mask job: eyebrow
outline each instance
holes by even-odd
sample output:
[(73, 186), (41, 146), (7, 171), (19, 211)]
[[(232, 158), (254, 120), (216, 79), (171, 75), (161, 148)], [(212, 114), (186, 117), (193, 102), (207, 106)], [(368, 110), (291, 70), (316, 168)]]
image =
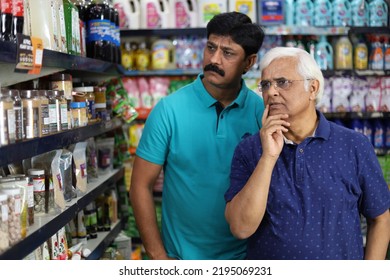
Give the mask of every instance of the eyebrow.
[(219, 47), (217, 46), (221, 47), (219, 48), (225, 51), (237, 52), (238, 51), (230, 47), (222, 45), (217, 45), (217, 44), (211, 41), (207, 41), (207, 44), (209, 44), (213, 46), (214, 47)]

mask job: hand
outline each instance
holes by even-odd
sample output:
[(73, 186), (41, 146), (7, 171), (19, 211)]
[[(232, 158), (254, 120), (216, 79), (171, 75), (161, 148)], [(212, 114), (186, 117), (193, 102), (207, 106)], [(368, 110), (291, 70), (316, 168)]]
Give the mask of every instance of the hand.
[(284, 120), (288, 118), (288, 114), (280, 114), (269, 116), (269, 106), (267, 104), (263, 114), (262, 121), (262, 127), (260, 130), (260, 135), (262, 144), (263, 152), (263, 156), (269, 156), (276, 159), (278, 158), (282, 150), (284, 144), (283, 133), (287, 132), (290, 125), (290, 123)]

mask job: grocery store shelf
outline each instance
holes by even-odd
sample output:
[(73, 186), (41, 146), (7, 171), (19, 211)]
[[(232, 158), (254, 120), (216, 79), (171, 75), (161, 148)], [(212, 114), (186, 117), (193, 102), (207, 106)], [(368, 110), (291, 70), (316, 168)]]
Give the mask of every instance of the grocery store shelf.
[[(73, 219), (78, 212), (82, 210), (92, 201), (97, 198), (99, 194), (110, 187), (124, 176), (124, 168), (116, 169), (103, 175), (99, 175), (99, 178), (94, 182), (88, 184), (86, 193), (79, 197), (67, 203), (66, 208), (62, 213), (56, 214), (47, 214), (34, 217), (34, 224), (28, 228), (28, 236), (0, 255), (0, 260), (3, 259), (13, 260), (22, 259), (32, 252), (68, 223), (72, 219)], [(111, 241), (111, 235), (117, 233), (116, 225), (113, 226), (114, 232), (106, 235)], [(104, 239), (100, 242), (106, 242)]]
[(65, 147), (71, 144), (76, 143), (120, 127), (122, 126), (122, 121), (118, 118), (111, 119), (113, 120), (103, 122), (99, 121), (93, 124), (83, 127), (76, 128), (61, 132), (55, 134), (15, 143), (0, 147), (0, 167), (12, 162), (19, 162), (26, 158), (30, 158), (36, 155)]

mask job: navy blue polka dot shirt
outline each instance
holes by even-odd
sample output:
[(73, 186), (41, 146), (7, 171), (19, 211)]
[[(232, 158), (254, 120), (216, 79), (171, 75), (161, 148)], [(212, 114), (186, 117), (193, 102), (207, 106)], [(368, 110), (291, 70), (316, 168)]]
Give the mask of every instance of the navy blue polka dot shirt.
[[(390, 206), (390, 192), (372, 146), (367, 137), (362, 134), (328, 121), (321, 113), (317, 112), (320, 120), (314, 136), (309, 137), (299, 144), (285, 144), (273, 171), (265, 216), (257, 230), (248, 240), (247, 259), (279, 259), (283, 260), (328, 259), (363, 259), (363, 240), (360, 223), (361, 215), (373, 218), (387, 211)], [(241, 190), (256, 167), (262, 152), (259, 134), (257, 133), (244, 139), (236, 148), (231, 169), (231, 186), (225, 194), (225, 200), (230, 201)]]

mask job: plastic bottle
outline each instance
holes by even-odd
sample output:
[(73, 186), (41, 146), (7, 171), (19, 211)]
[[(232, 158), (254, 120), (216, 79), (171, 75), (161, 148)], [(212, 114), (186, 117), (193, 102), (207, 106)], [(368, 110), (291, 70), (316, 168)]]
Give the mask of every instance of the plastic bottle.
[(111, 12), (109, 5), (105, 1), (101, 0), (97, 0), (88, 5), (86, 13), (87, 23), (87, 41), (86, 45), (87, 51), (87, 56), (93, 58), (109, 61), (112, 61), (112, 56), (111, 37), (109, 33), (110, 28)]
[(384, 70), (390, 70), (390, 48), (389, 37), (385, 36), (384, 39), (384, 47), (383, 45), (384, 53)]
[(229, 11), (235, 11), (243, 13), (249, 16), (253, 22), (256, 22), (257, 1), (255, 0), (229, 0), (228, 7), (229, 7)]
[(333, 49), (332, 45), (328, 42), (326, 36), (322, 35), (319, 40), (315, 48), (315, 57), (314, 57), (321, 70), (333, 70)]
[(206, 27), (207, 23), (216, 15), (225, 12), (227, 12), (228, 8), (228, 5), (226, 0), (198, 0), (198, 26), (201, 27)]
[(372, 38), (371, 49), (369, 59), (370, 70), (383, 70), (384, 68), (384, 59), (383, 46), (382, 44), (379, 36), (373, 36)]
[(351, 8), (349, 0), (334, 0), (332, 4), (333, 8), (333, 25), (336, 26), (347, 26), (351, 25)]
[(151, 49), (151, 68), (155, 70), (172, 69), (176, 68), (175, 55), (175, 48), (172, 41), (167, 39), (159, 39), (161, 40), (157, 40), (152, 44)]
[(296, 7), (295, 0), (285, 0), (284, 4), (285, 6), (284, 10), (285, 20), (285, 24), (288, 26), (293, 26), (295, 23), (295, 11)]
[(13, 41), (14, 39), (12, 30), (13, 20), (12, 4), (12, 0), (2, 0), (0, 1), (1, 7), (1, 28), (0, 37), (2, 41)]
[(369, 11), (369, 26), (377, 27), (380, 26), (387, 26), (388, 24), (388, 4), (383, 0), (371, 0), (368, 5)]
[(198, 21), (198, 8), (196, 0), (169, 0), (171, 16), (170, 15), (171, 20), (170, 28), (195, 28), (198, 24), (197, 19)]
[(313, 2), (310, 1), (312, 0), (296, 0), (295, 21), (294, 19), (295, 25), (302, 26), (313, 26), (314, 24), (314, 15), (313, 17), (314, 11)]
[(362, 36), (360, 36), (357, 43), (354, 47), (354, 69), (359, 70), (367, 70), (368, 68), (368, 49), (367, 45), (364, 40)]
[(351, 16), (352, 26), (368, 26), (369, 16), (369, 12), (368, 3), (364, 0), (351, 0)]
[(352, 70), (353, 66), (353, 54), (352, 45), (350, 41), (347, 36), (342, 36), (337, 40), (335, 50), (336, 48), (335, 55), (335, 69), (338, 70)]
[(18, 33), (21, 34), (23, 33), (24, 25), (24, 5), (23, 0), (12, 0), (12, 8), (13, 12), (12, 13), (13, 15), (12, 32), (14, 40), (15, 41), (16, 41), (16, 37)]
[(313, 10), (314, 18), (314, 26), (331, 26), (332, 24), (332, 18), (333, 8), (332, 4), (330, 0), (314, 0)]
[(140, 27), (146, 29), (154, 29), (169, 28), (170, 24), (170, 16), (169, 5), (167, 0), (140, 0), (140, 11), (141, 9), (140, 18)]

